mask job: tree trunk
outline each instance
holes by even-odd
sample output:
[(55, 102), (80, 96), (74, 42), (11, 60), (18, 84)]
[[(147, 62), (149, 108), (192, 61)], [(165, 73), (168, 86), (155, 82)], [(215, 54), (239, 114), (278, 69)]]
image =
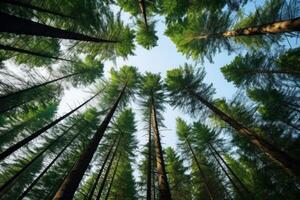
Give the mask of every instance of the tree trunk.
[[(97, 194), (96, 200), (100, 200), (101, 196), (102, 193), (109, 173), (113, 162), (117, 153), (117, 152), (121, 139), (119, 139), (118, 143), (115, 149), (110, 161), (108, 166), (104, 175), (104, 177), (99, 188), (99, 190)], [(119, 157), (120, 159), (120, 154)]]
[(152, 190), (151, 192), (152, 181), (151, 179), (152, 175), (151, 170), (152, 172), (152, 166), (151, 168), (152, 162), (152, 148), (151, 131), (151, 110), (150, 112), (150, 116), (148, 128), (148, 154), (147, 171), (147, 200), (151, 200), (151, 196)]
[(100, 91), (89, 99), (74, 109), (67, 113), (61, 117), (57, 119), (40, 129), (29, 136), (18, 142), (10, 147), (0, 154), (0, 161), (4, 159), (8, 156), (34, 139), (46, 131), (54, 126), (58, 123), (66, 118), (85, 105), (93, 99), (102, 92), (102, 90)]
[(116, 109), (124, 93), (127, 86), (127, 84), (125, 84), (119, 96), (111, 109), (101, 124), (98, 128), (94, 136), (89, 144), (75, 164), (71, 171), (65, 179), (63, 183), (60, 187), (55, 196), (53, 199), (56, 200), (70, 200), (72, 199), (77, 188), (85, 172), (88, 167), (91, 160), (107, 128), (110, 121), (113, 116)]
[(21, 170), (20, 170), (4, 183), (0, 188), (0, 199), (4, 194), (5, 192), (11, 184), (13, 184), (16, 179), (27, 169), (37, 160), (48, 150), (59, 140), (81, 120), (79, 120), (76, 122), (65, 131), (52, 142), (45, 148), (33, 158), (33, 159), (23, 166)]
[(1, 45), (0, 43), (0, 49), (7, 51), (12, 51), (14, 52), (26, 54), (40, 57), (52, 59), (71, 62), (73, 61), (66, 59), (62, 58), (49, 55), (46, 53), (35, 52), (23, 49), (10, 46), (6, 45)]
[(227, 123), (232, 127), (242, 136), (246, 137), (253, 144), (257, 147), (269, 157), (269, 158), (280, 166), (291, 175), (294, 176), (300, 176), (300, 161), (295, 158), (292, 157), (285, 152), (281, 150), (274, 145), (270, 143), (266, 140), (257, 135), (256, 133), (243, 125), (219, 109), (196, 93), (192, 92), (193, 97), (194, 96), (202, 103), (206, 106), (216, 115), (222, 120)]
[(8, 33), (19, 34), (48, 37), (53, 38), (66, 39), (84, 41), (88, 42), (105, 43), (117, 43), (118, 41), (113, 40), (109, 40), (98, 38), (92, 37), (85, 35), (69, 31), (56, 28), (36, 22), (15, 16), (0, 12), (0, 17), (2, 22), (0, 28), (0, 32), (4, 32)]
[[(72, 137), (72, 138), (64, 147), (56, 156), (48, 165), (39, 175), (39, 176), (35, 178), (35, 179), (23, 193), (19, 196), (17, 200), (22, 200), (35, 185), (43, 176), (50, 168), (63, 153), (73, 142), (80, 134), (81, 136), (81, 132), (80, 130), (77, 134)], [(69, 130), (72, 128), (68, 129)]]
[(264, 24), (257, 26), (238, 29), (237, 30), (227, 31), (220, 33), (211, 34), (205, 35), (196, 36), (192, 39), (206, 39), (213, 36), (229, 37), (246, 36), (260, 35), (269, 34), (275, 34), (292, 32), (296, 32), (300, 31), (300, 17), (299, 17), (288, 20), (277, 21), (270, 23)]
[(147, 31), (148, 31), (148, 24), (146, 10), (145, 0), (139, 0), (139, 5), (144, 19), (144, 23)]
[(203, 179), (206, 190), (209, 196), (209, 199), (212, 200), (214, 199), (212, 195), (212, 193), (208, 183), (208, 180), (203, 170), (202, 169), (197, 157), (195, 154), (195, 153), (190, 143), (187, 138), (185, 138), (186, 142), (187, 143), (190, 150), (192, 154), (194, 161), (195, 161), (199, 171), (202, 179)]
[(109, 196), (113, 183), (115, 177), (118, 167), (121, 156), (121, 154), (118, 159), (114, 170), (113, 173), (109, 187), (105, 197), (105, 200), (108, 200)]
[(28, 88), (11, 93), (8, 94), (3, 96), (0, 96), (0, 101), (7, 101), (8, 98), (11, 98), (26, 92), (42, 87), (47, 85), (64, 79), (81, 74), (89, 72), (87, 71), (82, 71), (84, 72), (79, 72), (71, 74), (69, 74), (65, 76), (49, 81), (39, 84), (32, 86)]
[(152, 127), (154, 134), (154, 140), (156, 148), (156, 157), (157, 173), (158, 179), (159, 195), (159, 199), (162, 200), (171, 200), (171, 195), (169, 185), (167, 178), (164, 160), (163, 157), (163, 153), (160, 138), (157, 121), (156, 114), (156, 110), (154, 105), (155, 105), (153, 97), (152, 98), (152, 105), (151, 103), (152, 109), (151, 113), (152, 115)]
[(236, 184), (232, 178), (228, 173), (224, 167), (220, 162), (218, 158), (216, 157), (215, 153), (211, 148), (209, 145), (209, 150), (210, 150), (214, 158), (217, 162), (223, 172), (229, 180), (238, 193), (241, 198), (242, 196), (242, 199), (248, 199), (248, 196), (245, 196), (245, 195), (240, 189), (237, 184)]
[[(115, 139), (108, 152), (106, 155), (106, 156), (98, 173), (94, 183), (88, 196), (87, 200), (91, 200), (93, 197), (94, 192), (98, 183), (102, 173), (108, 160), (117, 141), (117, 139)], [(118, 144), (120, 140), (120, 137), (118, 137)]]
[(70, 18), (72, 19), (73, 17), (65, 15), (61, 13), (56, 12), (49, 10), (39, 7), (35, 6), (20, 0), (1, 0), (1, 2), (9, 4), (14, 5), (21, 7), (26, 8), (33, 10), (50, 14), (55, 15), (62, 17)]
[(215, 155), (217, 155), (229, 171), (238, 182), (240, 186), (244, 189), (245, 192), (252, 197), (253, 196), (252, 194), (240, 179), (231, 168), (226, 162), (215, 148), (214, 146), (209, 143), (210, 148), (215, 152)]

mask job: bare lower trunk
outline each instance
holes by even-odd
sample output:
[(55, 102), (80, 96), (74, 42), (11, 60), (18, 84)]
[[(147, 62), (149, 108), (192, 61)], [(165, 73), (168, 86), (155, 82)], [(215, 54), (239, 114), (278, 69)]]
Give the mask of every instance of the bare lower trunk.
[(73, 197), (75, 192), (78, 187), (81, 180), (85, 172), (88, 167), (91, 160), (107, 128), (110, 121), (113, 116), (115, 111), (117, 108), (119, 103), (122, 98), (126, 88), (127, 84), (125, 84), (119, 96), (111, 109), (107, 114), (105, 118), (97, 130), (94, 136), (91, 141), (83, 152), (70, 172), (57, 192), (53, 200), (71, 200)]
[(154, 101), (152, 97), (152, 112), (151, 110), (152, 118), (152, 126), (154, 134), (154, 140), (156, 148), (156, 157), (157, 173), (158, 179), (159, 195), (159, 199), (162, 200), (171, 200), (171, 195), (169, 185), (167, 178), (165, 166), (160, 138), (157, 121), (156, 114), (156, 110), (154, 106)]
[[(151, 179), (152, 175), (151, 170), (152, 172), (151, 164), (152, 166), (152, 149), (151, 132), (151, 116), (149, 120), (148, 133), (148, 154), (147, 171), (147, 200), (151, 200), (151, 198), (152, 190), (151, 192), (152, 181)], [(151, 115), (151, 110), (150, 112), (150, 117)]]
[(203, 39), (207, 39), (210, 37), (229, 37), (246, 36), (259, 35), (272, 34), (276, 34), (292, 32), (296, 32), (300, 31), (300, 17), (296, 18), (295, 18), (288, 20), (277, 21), (270, 23), (264, 24), (257, 26), (238, 29), (237, 30), (227, 31), (220, 33), (209, 34), (205, 35), (201, 35), (193, 37), (193, 39), (199, 39), (199, 40)]
[(139, 0), (139, 3), (142, 14), (144, 19), (144, 23), (147, 31), (148, 31), (148, 24), (146, 10), (145, 0)]
[(253, 144), (257, 147), (269, 157), (270, 159), (281, 167), (291, 175), (294, 176), (300, 176), (300, 161), (295, 158), (292, 157), (285, 152), (281, 150), (277, 147), (259, 136), (253, 131), (243, 125), (225, 113), (220, 110), (216, 107), (198, 94), (192, 93), (193, 97), (194, 96), (202, 103), (206, 106), (216, 115), (222, 120), (227, 123), (237, 131), (241, 136), (245, 137)]
[(31, 55), (40, 57), (52, 59), (57, 60), (72, 62), (71, 60), (66, 59), (62, 58), (49, 55), (47, 53), (35, 52), (24, 49), (14, 47), (6, 45), (1, 45), (0, 43), (0, 49), (7, 51), (11, 51), (19, 53)]
[(0, 154), (0, 161), (4, 159), (28, 143), (39, 136), (43, 133), (57, 124), (61, 121), (65, 119), (72, 114), (78, 110), (89, 102), (93, 99), (98, 95), (99, 95), (101, 91), (89, 99), (74, 109), (67, 113), (61, 117), (57, 119), (40, 129), (29, 136), (18, 142), (10, 147)]
[(187, 143), (190, 150), (192, 154), (194, 160), (200, 173), (202, 180), (203, 178), (205, 188), (209, 196), (209, 198), (210, 200), (214, 200), (213, 195), (212, 197), (212, 192), (209, 186), (209, 183), (207, 177), (204, 172), (196, 155), (190, 143), (187, 138), (185, 138), (186, 142)]
[(121, 156), (121, 154), (118, 159), (114, 170), (113, 173), (110, 184), (105, 197), (105, 200), (108, 200), (111, 189), (113, 184), (114, 180), (118, 167)]
[(56, 28), (36, 22), (15, 16), (0, 12), (0, 18), (2, 23), (0, 23), (0, 32), (4, 32), (8, 33), (19, 34), (48, 37), (53, 38), (66, 39), (84, 41), (88, 42), (105, 43), (117, 43), (118, 41), (109, 40), (98, 38), (92, 37), (85, 35), (69, 31)]

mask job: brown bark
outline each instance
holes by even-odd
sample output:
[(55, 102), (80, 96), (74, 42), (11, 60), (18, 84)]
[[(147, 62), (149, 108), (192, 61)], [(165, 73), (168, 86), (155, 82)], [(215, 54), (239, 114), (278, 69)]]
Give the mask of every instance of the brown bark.
[(107, 128), (110, 121), (113, 116), (115, 111), (117, 108), (119, 103), (122, 98), (124, 93), (127, 86), (127, 84), (125, 84), (119, 96), (111, 109), (107, 114), (105, 118), (101, 124), (98, 128), (94, 136), (90, 142), (87, 147), (82, 153), (74, 166), (56, 193), (56, 194), (53, 199), (54, 200), (70, 200), (72, 199), (77, 188), (85, 172), (88, 167), (91, 160)]
[(300, 161), (295, 158), (292, 157), (285, 152), (281, 150), (277, 147), (261, 137), (253, 131), (243, 125), (219, 109), (196, 93), (192, 92), (191, 94), (196, 97), (199, 101), (209, 108), (213, 113), (236, 130), (241, 136), (245, 137), (253, 144), (257, 147), (269, 157), (272, 161), (276, 163), (292, 176), (300, 176)]
[(214, 198), (213, 198), (211, 189), (210, 189), (208, 180), (204, 172), (196, 155), (190, 143), (186, 137), (185, 139), (186, 143), (187, 143), (190, 150), (192, 154), (194, 160), (200, 173), (202, 179), (203, 179), (206, 190), (209, 196), (209, 198), (210, 200), (214, 200)]
[(145, 0), (139, 0), (139, 4), (141, 11), (141, 12), (143, 16), (145, 26), (147, 31), (148, 31), (148, 24), (146, 10)]
[(56, 28), (36, 22), (15, 16), (0, 12), (0, 18), (2, 22), (0, 25), (0, 32), (3, 32), (17, 34), (21, 34), (35, 36), (49, 37), (52, 38), (66, 39), (82, 41), (90, 42), (103, 43), (117, 43), (118, 41), (102, 39), (103, 38), (97, 38), (77, 33), (69, 31)]
[(165, 166), (160, 138), (157, 121), (156, 114), (156, 112), (154, 100), (152, 97), (152, 112), (151, 110), (152, 118), (151, 116), (152, 127), (154, 134), (154, 141), (156, 148), (156, 159), (157, 173), (158, 179), (159, 195), (159, 199), (162, 200), (171, 200), (171, 195), (169, 185), (167, 178)]
[(151, 200), (151, 196), (152, 192), (151, 190), (152, 182), (151, 177), (152, 179), (152, 172), (151, 174), (152, 169), (151, 164), (152, 166), (152, 149), (151, 132), (151, 110), (150, 112), (150, 116), (148, 130), (148, 154), (147, 171), (147, 200)]
[(235, 30), (227, 31), (220, 33), (211, 34), (195, 36), (194, 39), (206, 39), (210, 37), (216, 36), (227, 37), (248, 36), (257, 35), (271, 34), (275, 34), (291, 32), (296, 32), (300, 31), (300, 17), (293, 18), (293, 19), (277, 21), (252, 27), (243, 28)]

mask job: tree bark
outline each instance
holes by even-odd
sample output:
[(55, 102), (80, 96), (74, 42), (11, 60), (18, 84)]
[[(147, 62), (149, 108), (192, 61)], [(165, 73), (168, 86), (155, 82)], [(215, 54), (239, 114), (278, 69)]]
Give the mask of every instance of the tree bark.
[(220, 159), (229, 171), (237, 181), (239, 184), (243, 189), (246, 193), (252, 197), (254, 196), (252, 194), (240, 179), (231, 168), (227, 163), (222, 157), (212, 144), (209, 143), (210, 148), (215, 152), (215, 156), (216, 154), (219, 159), (220, 157)]
[(121, 154), (118, 159), (114, 170), (113, 173), (109, 187), (105, 197), (105, 200), (108, 200), (109, 196), (113, 183), (115, 177), (118, 167), (121, 156)]
[(148, 31), (148, 24), (146, 10), (145, 0), (139, 0), (139, 4), (143, 17), (145, 26), (147, 31)]
[[(108, 152), (106, 155), (106, 156), (98, 173), (94, 183), (90, 192), (88, 196), (87, 200), (91, 200), (93, 197), (94, 192), (98, 183), (105, 166), (112, 152), (113, 148), (115, 145), (117, 141), (117, 139), (115, 139)], [(118, 144), (120, 140), (120, 137), (118, 137)]]
[(4, 32), (8, 33), (29, 35), (34, 36), (40, 36), (53, 38), (66, 39), (84, 41), (88, 42), (105, 43), (116, 43), (119, 41), (112, 40), (108, 40), (89, 36), (73, 32), (56, 28), (36, 22), (15, 16), (0, 12), (0, 17), (2, 22), (0, 26), (0, 32)]
[(4, 183), (0, 188), (0, 199), (4, 194), (7, 189), (8, 189), (11, 184), (13, 184), (16, 179), (27, 169), (37, 160), (48, 150), (59, 140), (75, 126), (79, 121), (77, 121), (59, 136), (45, 148), (40, 152), (30, 161), (20, 170)]
[(204, 182), (204, 184), (210, 200), (214, 200), (213, 195), (212, 197), (212, 192), (209, 186), (207, 177), (206, 176), (202, 168), (201, 167), (200, 163), (190, 143), (186, 137), (185, 139), (186, 143), (187, 143), (190, 150), (192, 154), (194, 161), (195, 161), (201, 176)]
[(206, 39), (213, 36), (229, 37), (246, 36), (260, 35), (269, 34), (275, 34), (291, 32), (296, 32), (300, 31), (300, 17), (293, 18), (293, 19), (277, 21), (252, 27), (243, 28), (235, 30), (227, 31), (220, 33), (219, 33), (204, 35), (195, 36), (194, 39)]
[(292, 157), (285, 152), (281, 150), (277, 147), (266, 140), (259, 136), (253, 131), (243, 125), (216, 107), (201, 96), (193, 92), (191, 94), (207, 107), (217, 116), (236, 130), (241, 136), (245, 137), (253, 144), (257, 147), (269, 157), (272, 161), (276, 163), (292, 176), (300, 176), (300, 161), (295, 158)]
[(30, 4), (23, 1), (17, 0), (1, 0), (1, 2), (9, 4), (14, 5), (21, 7), (26, 8), (33, 10), (50, 14), (55, 15), (62, 17), (64, 17), (72, 19), (73, 17), (65, 15), (61, 13), (56, 12), (46, 9), (36, 6)]
[[(104, 177), (101, 183), (99, 190), (97, 194), (96, 200), (100, 200), (101, 196), (102, 193), (109, 173), (113, 162), (117, 153), (118, 148), (121, 140), (119, 139), (118, 143), (115, 149), (110, 161), (108, 166), (104, 175)], [(120, 154), (119, 157), (120, 159)]]
[(151, 113), (152, 115), (152, 127), (154, 134), (154, 140), (156, 148), (156, 159), (157, 173), (158, 179), (159, 195), (159, 199), (162, 200), (171, 200), (171, 195), (169, 185), (167, 178), (165, 166), (165, 162), (164, 161), (162, 148), (160, 138), (157, 121), (155, 105), (153, 97), (152, 98), (152, 105), (151, 103), (152, 109)]
[(0, 154), (0, 161), (4, 159), (8, 156), (15, 152), (17, 150), (25, 145), (43, 133), (54, 126), (58, 123), (66, 118), (85, 105), (93, 99), (102, 92), (102, 90), (100, 91), (89, 99), (74, 109), (67, 113), (61, 117), (57, 119), (40, 129), (29, 136), (18, 142), (10, 147)]
[(11, 51), (19, 53), (31, 55), (40, 57), (52, 59), (71, 62), (73, 61), (66, 59), (62, 58), (49, 55), (47, 53), (43, 53), (35, 52), (23, 49), (10, 46), (6, 45), (1, 45), (0, 43), (0, 49), (7, 51)]
[(151, 177), (152, 179), (152, 172), (151, 174), (152, 169), (151, 164), (152, 166), (152, 148), (151, 131), (151, 110), (150, 112), (150, 116), (148, 128), (148, 154), (147, 171), (147, 200), (151, 200), (151, 196), (152, 192), (151, 190), (152, 182)]
[(117, 108), (119, 103), (122, 98), (124, 93), (127, 86), (127, 84), (125, 84), (119, 96), (111, 109), (107, 114), (105, 118), (101, 124), (98, 128), (94, 136), (89, 144), (82, 154), (81, 153), (80, 157), (68, 175), (65, 179), (63, 183), (60, 187), (53, 199), (54, 200), (70, 200), (72, 199), (77, 188), (85, 172), (88, 167), (91, 160), (107, 128), (110, 121), (113, 116), (115, 111)]
[(72, 138), (63, 148), (56, 156), (48, 165), (35, 179), (27, 188), (18, 198), (17, 200), (22, 200), (35, 185), (43, 176), (50, 168), (63, 153), (73, 142), (80, 134), (81, 136), (81, 132), (80, 130), (77, 134), (72, 137)]

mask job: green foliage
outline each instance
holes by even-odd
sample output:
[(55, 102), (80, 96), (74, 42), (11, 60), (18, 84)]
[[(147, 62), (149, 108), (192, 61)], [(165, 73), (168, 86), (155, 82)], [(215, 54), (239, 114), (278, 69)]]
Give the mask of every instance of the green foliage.
[(148, 28), (147, 29), (143, 21), (139, 20), (137, 22), (138, 29), (136, 33), (136, 39), (137, 43), (147, 49), (153, 48), (153, 47), (157, 46), (157, 42), (158, 38), (155, 34), (156, 34), (155, 27), (155, 22), (150, 22), (152, 23), (148, 24)]

